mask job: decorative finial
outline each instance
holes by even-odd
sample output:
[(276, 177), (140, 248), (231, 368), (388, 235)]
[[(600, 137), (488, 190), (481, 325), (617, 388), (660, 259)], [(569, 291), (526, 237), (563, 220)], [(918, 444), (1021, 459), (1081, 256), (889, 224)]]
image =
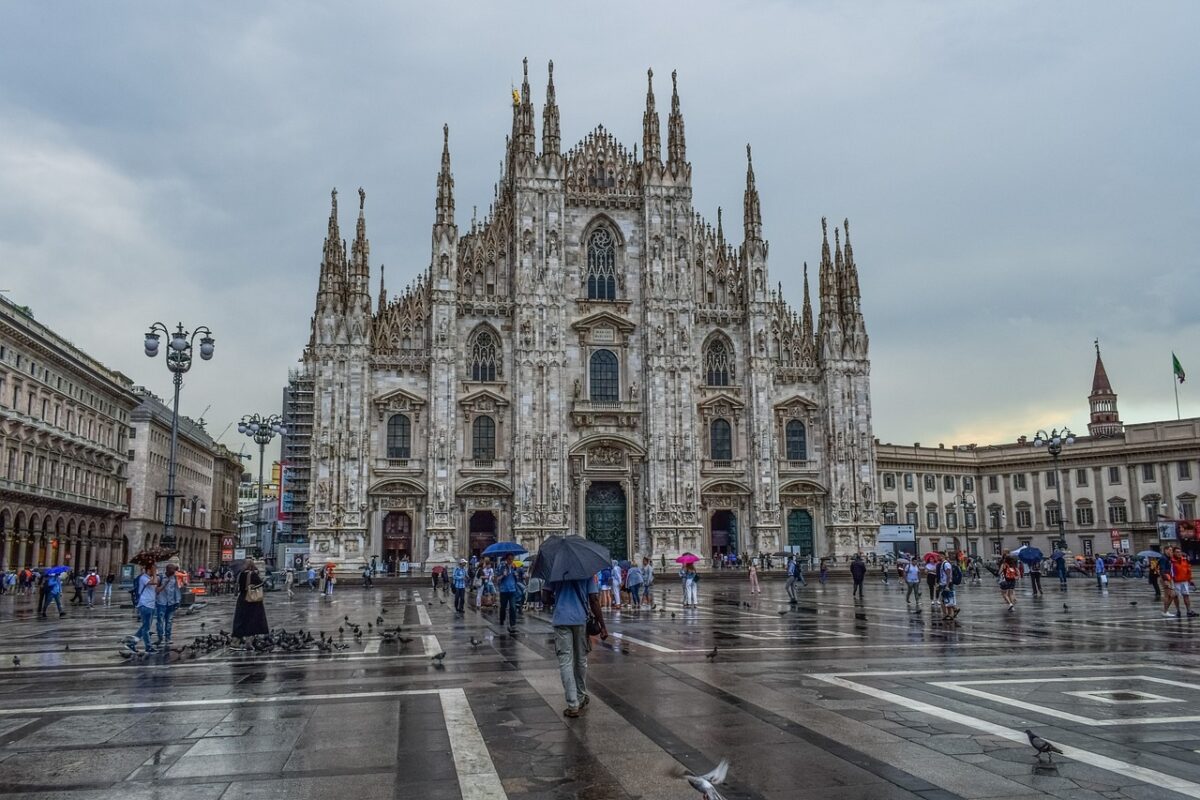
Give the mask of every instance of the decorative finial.
[(1098, 359), (1100, 356), (1100, 350), (1098, 337), (1094, 342), (1095, 350), (1096, 348), (1096, 352)]
[(548, 70), (551, 80), (553, 76), (553, 70), (554, 68), (553, 61), (552, 59), (548, 61)]
[(444, 142), (444, 146), (448, 146), (448, 123), (444, 123), (443, 128)]
[(648, 68), (647, 72), (648, 78), (648, 87), (652, 89), (653, 72), (652, 68)]
[(827, 221), (824, 215), (821, 219), (822, 230), (823, 232), (823, 237), (827, 237)]
[(677, 91), (677, 71), (673, 70), (671, 74), (672, 83), (673, 91)]
[(361, 187), (359, 187), (358, 192), (360, 200), (360, 211), (364, 210), (365, 200), (365, 190)]
[(748, 163), (752, 163), (751, 145), (747, 142), (746, 149)]
[(526, 80), (528, 76), (528, 57), (523, 58), (523, 72)]

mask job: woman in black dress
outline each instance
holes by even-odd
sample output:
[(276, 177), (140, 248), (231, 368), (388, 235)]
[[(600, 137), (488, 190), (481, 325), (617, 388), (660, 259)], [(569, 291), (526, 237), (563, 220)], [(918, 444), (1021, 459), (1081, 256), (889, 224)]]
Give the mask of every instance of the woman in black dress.
[(237, 596), (232, 628), (232, 635), (240, 647), (244, 647), (244, 640), (248, 637), (269, 634), (269, 628), (265, 612), (264, 601), (251, 602), (246, 599), (248, 590), (252, 587), (261, 588), (263, 583), (253, 559), (246, 559), (237, 579)]

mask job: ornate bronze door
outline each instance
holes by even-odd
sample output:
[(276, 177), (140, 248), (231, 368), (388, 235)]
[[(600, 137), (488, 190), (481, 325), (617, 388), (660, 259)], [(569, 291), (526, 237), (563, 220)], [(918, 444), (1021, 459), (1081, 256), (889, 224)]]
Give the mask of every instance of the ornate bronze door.
[(625, 494), (620, 484), (613, 482), (599, 482), (590, 484), (586, 499), (586, 537), (608, 548), (613, 559), (620, 560), (628, 558), (626, 517), (627, 507)]
[(787, 527), (787, 545), (800, 547), (798, 554), (804, 556), (814, 555), (814, 540), (813, 521), (810, 511), (803, 509), (793, 509), (788, 512)]

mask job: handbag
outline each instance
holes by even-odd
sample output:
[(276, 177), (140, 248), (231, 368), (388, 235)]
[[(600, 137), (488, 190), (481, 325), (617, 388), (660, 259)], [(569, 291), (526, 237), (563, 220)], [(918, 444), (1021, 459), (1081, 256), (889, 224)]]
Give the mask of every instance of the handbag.
[(585, 626), (585, 632), (588, 637), (597, 636), (601, 635), (602, 629), (600, 622), (594, 615), (586, 592), (584, 592), (581, 599), (587, 614)]
[(264, 599), (264, 593), (263, 584), (248, 585), (245, 595), (245, 601), (251, 603), (261, 603)]

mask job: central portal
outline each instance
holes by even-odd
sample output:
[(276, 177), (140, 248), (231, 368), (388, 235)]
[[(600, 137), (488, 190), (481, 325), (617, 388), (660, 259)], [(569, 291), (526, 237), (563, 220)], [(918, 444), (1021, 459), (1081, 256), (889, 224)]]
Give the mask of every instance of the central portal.
[(383, 526), (383, 553), (384, 563), (389, 573), (394, 573), (399, 563), (407, 556), (411, 562), (413, 555), (412, 528), (412, 517), (405, 511), (391, 511), (384, 517)]
[(712, 555), (728, 556), (738, 553), (737, 519), (736, 514), (731, 510), (718, 510), (711, 515), (711, 549)]
[(594, 482), (589, 487), (586, 498), (586, 538), (607, 547), (615, 560), (623, 560), (628, 558), (627, 536), (627, 503), (625, 493), (621, 485), (615, 482)]

